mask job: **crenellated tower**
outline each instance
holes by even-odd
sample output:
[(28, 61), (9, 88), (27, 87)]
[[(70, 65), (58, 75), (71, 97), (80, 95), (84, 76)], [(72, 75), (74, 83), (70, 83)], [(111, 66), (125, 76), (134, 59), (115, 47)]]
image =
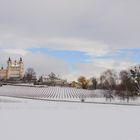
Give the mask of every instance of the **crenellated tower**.
[(7, 62), (7, 79), (23, 79), (24, 75), (24, 65), (22, 59), (21, 57), (19, 61), (14, 60), (16, 61), (13, 61), (9, 58)]
[(20, 68), (20, 79), (23, 79), (24, 75), (24, 66), (21, 56), (20, 58), (19, 64)]
[(11, 68), (10, 70), (12, 63), (10, 56), (7, 62), (7, 72), (6, 79), (9, 79), (10, 78), (10, 74)]

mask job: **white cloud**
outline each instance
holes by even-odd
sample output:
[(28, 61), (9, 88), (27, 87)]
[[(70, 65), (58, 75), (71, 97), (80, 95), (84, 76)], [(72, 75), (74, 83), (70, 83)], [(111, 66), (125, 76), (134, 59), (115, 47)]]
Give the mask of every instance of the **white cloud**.
[[(122, 69), (127, 69), (131, 66), (134, 65), (134, 62), (126, 59), (119, 61), (121, 60), (105, 59), (99, 59), (95, 58), (90, 61), (91, 62), (83, 63), (78, 63), (74, 65), (70, 66), (73, 67), (73, 70), (69, 69), (69, 64), (64, 60), (56, 58), (40, 52), (35, 53), (31, 52), (27, 52), (24, 57), (23, 55), (23, 60), (25, 64), (25, 69), (29, 67), (33, 67), (37, 73), (38, 75), (45, 74), (49, 74), (50, 72), (54, 72), (59, 75), (63, 78), (70, 80), (68, 81), (76, 80), (80, 75), (84, 75), (88, 78), (93, 77), (91, 76), (99, 77), (99, 76), (104, 70), (109, 69), (114, 69), (118, 71)], [(6, 68), (6, 62), (9, 56), (13, 60), (17, 60), (21, 56), (19, 52), (18, 55), (14, 55), (14, 51), (13, 53), (7, 53), (7, 52), (3, 50), (0, 52), (0, 56), (1, 60), (0, 63), (1, 67), (3, 64)]]
[[(50, 74), (48, 73), (53, 72), (59, 75), (64, 78), (68, 77), (67, 76), (70, 72), (68, 68), (68, 64), (64, 61), (60, 59), (56, 58), (53, 57), (48, 55), (49, 54), (38, 53), (40, 52), (36, 53), (28, 52), (24, 57), (23, 55), (24, 67), (25, 65), (25, 70), (30, 67), (34, 68), (37, 73), (38, 76), (44, 74)], [(2, 66), (2, 64), (5, 68), (6, 66), (6, 62), (10, 56), (13, 61), (16, 60), (20, 60), (18, 59), (22, 56), (21, 55), (20, 53), (17, 53), (17, 55), (14, 55), (14, 52), (8, 53), (10, 52), (6, 53), (8, 52), (4, 50), (1, 50), (0, 53), (0, 66)]]
[(76, 66), (75, 66), (77, 71), (78, 72), (74, 74), (78, 76), (77, 77), (81, 75), (84, 75), (89, 78), (93, 76), (95, 77), (99, 77), (101, 73), (107, 69), (113, 69), (117, 71), (118, 72), (123, 69), (127, 69), (135, 63), (133, 61), (123, 60), (119, 61), (121, 60), (105, 59), (94, 59), (94, 60), (88, 63), (84, 63), (76, 64)]
[[(12, 42), (14, 42), (9, 45), (12, 46), (16, 42), (21, 42), (22, 45), (25, 38), (30, 40), (28, 43), (31, 41), (35, 41), (40, 42), (41, 39), (46, 40), (49, 38), (55, 39), (53, 38), (79, 38), (85, 40), (91, 40), (104, 43), (102, 44), (108, 44), (112, 47), (118, 48), (125, 47), (125, 48), (132, 47), (139, 47), (140, 40), (139, 39), (140, 33), (140, 29), (139, 25), (140, 23), (140, 19), (139, 15), (140, 11), (139, 4), (140, 6), (140, 1), (136, 0), (117, 0), (113, 1), (107, 0), (106, 1), (102, 0), (56, 0), (42, 0), (38, 1), (30, 0), (21, 0), (20, 2), (17, 0), (7, 0), (3, 1), (1, 0), (0, 9), (0, 36), (6, 35), (7, 37), (12, 35), (18, 39), (10, 40)], [(8, 38), (8, 40), (4, 43), (10, 42)], [(20, 38), (22, 40), (17, 40)]]
[(79, 51), (87, 53), (89, 55), (103, 55), (109, 52), (110, 51), (111, 51), (109, 46), (105, 44), (95, 41), (81, 39), (75, 38), (51, 38), (53, 39), (48, 39), (48, 46), (51, 48), (61, 50)]
[[(39, 73), (54, 71), (63, 75), (67, 75), (71, 79), (80, 74), (91, 75), (95, 75), (99, 73), (106, 68), (125, 68), (134, 63), (133, 60), (130, 62), (124, 58), (124, 60), (114, 60), (111, 58), (108, 60), (102, 59), (98, 60), (94, 58), (94, 61), (93, 58), (95, 56), (102, 56), (112, 52), (114, 52), (124, 48), (140, 48), (140, 38), (139, 40), (140, 32), (140, 17), (139, 15), (140, 11), (139, 4), (140, 6), (140, 1), (136, 0), (117, 0), (113, 1), (107, 0), (49, 0), (41, 0), (37, 1), (31, 0), (6, 0), (4, 1), (0, 0), (0, 63), (4, 63), (6, 59), (10, 56), (15, 59), (20, 56), (24, 56), (25, 60), (26, 66), (32, 66), (36, 68)], [(85, 64), (77, 64), (74, 73), (69, 71), (69, 67), (65, 60), (60, 60), (44, 54), (35, 53), (27, 51), (30, 48), (36, 48), (39, 47), (45, 47), (57, 50), (67, 50), (80, 51), (85, 53), (91, 56), (90, 58), (91, 60)]]
[(17, 55), (24, 56), (29, 52), (24, 49), (18, 49), (12, 48), (14, 49), (2, 49), (2, 51), (8, 54)]
[[(32, 48), (42, 48), (44, 47), (57, 50), (77, 51), (80, 51), (85, 53), (89, 55), (93, 55), (100, 56), (108, 53), (109, 52), (113, 51), (109, 45), (104, 43), (92, 40), (90, 40), (79, 38), (71, 38), (67, 37), (51, 38), (50, 37), (46, 38), (37, 38), (39, 39), (33, 38), (29, 38), (23, 37), (23, 38), (19, 36), (10, 34), (11, 35), (0, 35), (1, 39), (0, 40), (0, 48), (1, 48), (8, 52), (8, 53), (11, 52), (11, 53), (16, 52), (18, 53), (19, 52), (25, 53), (27, 49)], [(13, 48), (14, 50), (14, 51), (12, 50)]]

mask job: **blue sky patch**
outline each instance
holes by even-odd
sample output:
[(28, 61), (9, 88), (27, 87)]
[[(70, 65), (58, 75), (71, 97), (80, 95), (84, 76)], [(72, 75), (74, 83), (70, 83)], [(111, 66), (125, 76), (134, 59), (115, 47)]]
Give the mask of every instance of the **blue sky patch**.
[(90, 62), (91, 57), (93, 60), (94, 58), (97, 59), (116, 59), (120, 60), (122, 59), (126, 59), (130, 60), (129, 59), (137, 63), (139, 63), (140, 61), (140, 49), (136, 48), (135, 50), (135, 48), (131, 49), (121, 49), (115, 52), (112, 52), (112, 53), (101, 56), (96, 56), (92, 55), (94, 56), (92, 57), (83, 52), (79, 51), (75, 51), (61, 50), (56, 50), (48, 48), (32, 48), (28, 49), (28, 50), (34, 53), (40, 52), (42, 53), (46, 53), (46, 54), (54, 57), (57, 58), (64, 60), (69, 63), (73, 64), (78, 63), (85, 63)]
[(73, 63), (83, 63), (91, 57), (86, 54), (86, 53), (78, 51), (73, 51), (61, 50), (57, 50), (46, 48), (32, 48), (28, 49), (28, 50), (34, 53), (41, 52), (41, 53), (45, 53), (56, 58), (62, 59), (66, 61), (66, 62)]
[(106, 55), (94, 57), (97, 59), (124, 59), (124, 58), (129, 60), (129, 59), (138, 63), (140, 62), (140, 49), (136, 48), (132, 48), (134, 49), (121, 49), (117, 51), (110, 53), (106, 54)]

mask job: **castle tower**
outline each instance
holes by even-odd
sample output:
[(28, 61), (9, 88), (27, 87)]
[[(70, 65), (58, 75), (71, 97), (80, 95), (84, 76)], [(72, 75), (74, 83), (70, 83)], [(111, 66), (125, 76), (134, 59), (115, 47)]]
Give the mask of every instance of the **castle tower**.
[(14, 60), (16, 61), (13, 61), (9, 58), (7, 62), (7, 79), (23, 79), (24, 75), (24, 65), (22, 59), (21, 57), (19, 61)]
[(21, 79), (23, 79), (24, 75), (24, 66), (21, 56), (20, 59), (19, 64), (20, 70), (20, 74), (19, 72), (20, 78)]
[(10, 70), (12, 63), (10, 56), (7, 62), (7, 72), (6, 79), (9, 79), (10, 78), (10, 74), (11, 68)]

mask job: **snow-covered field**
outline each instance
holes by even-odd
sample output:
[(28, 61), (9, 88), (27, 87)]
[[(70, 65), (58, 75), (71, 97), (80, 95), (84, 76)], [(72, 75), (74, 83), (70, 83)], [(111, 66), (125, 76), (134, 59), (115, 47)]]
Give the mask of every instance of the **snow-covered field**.
[[(52, 87), (44, 88), (25, 87), (13, 86), (4, 86), (0, 88), (0, 139), (3, 140), (140, 140), (140, 106), (117, 105), (105, 104), (96, 104), (76, 102), (82, 100), (79, 98), (84, 97), (87, 101), (94, 102), (92, 101), (107, 102), (103, 100), (102, 93), (98, 91), (91, 91), (69, 88)], [(77, 101), (75, 102), (55, 102), (50, 100), (63, 100)], [(35, 99), (44, 99), (42, 100), (33, 100)], [(49, 101), (46, 99), (50, 99)]]
[(82, 103), (59, 102), (43, 101), (37, 100), (25, 99), (6, 97), (0, 97), (0, 99), (5, 101), (7, 100), (13, 102), (0, 102), (0, 139), (3, 140), (140, 140), (140, 107), (136, 106), (130, 106), (102, 105)]
[[(0, 87), (0, 96), (16, 97), (21, 98), (45, 100), (65, 101), (67, 101), (81, 102), (81, 101), (83, 98), (85, 102), (104, 103), (110, 103), (110, 99), (106, 100), (106, 98), (104, 98), (104, 91), (100, 90), (86, 90), (73, 88), (65, 87), (36, 87), (18, 86), (7, 86), (9, 85)], [(123, 101), (117, 98), (114, 98), (111, 102), (111, 103), (120, 104), (127, 104), (127, 101)], [(140, 100), (138, 97), (137, 99), (129, 101), (129, 104), (140, 105)]]
[(92, 91), (88, 90), (78, 89), (74, 88), (62, 87), (35, 87), (19, 86), (4, 86), (0, 87), (0, 95), (4, 95), (18, 97), (32, 98), (37, 99), (48, 99), (63, 100), (61, 99), (70, 100), (78, 100), (82, 98), (92, 98), (96, 93)]

